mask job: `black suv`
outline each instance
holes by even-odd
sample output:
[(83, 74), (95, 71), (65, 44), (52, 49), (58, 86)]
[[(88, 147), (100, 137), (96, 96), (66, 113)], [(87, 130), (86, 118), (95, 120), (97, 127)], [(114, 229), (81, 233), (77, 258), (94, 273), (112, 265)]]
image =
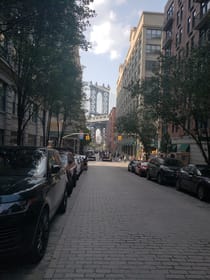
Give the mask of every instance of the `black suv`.
[(0, 149), (0, 257), (3, 258), (14, 255), (25, 254), (30, 257), (32, 262), (38, 262), (44, 255), (47, 246), (51, 219), (58, 210), (62, 213), (66, 212), (67, 200), (67, 193), (65, 171), (60, 158), (58, 151), (50, 148), (24, 147), (10, 147), (2, 146)]
[(147, 175), (147, 179), (155, 179), (160, 184), (171, 183), (175, 184), (176, 182), (177, 177), (177, 173), (183, 165), (181, 161), (177, 159), (173, 158), (169, 158), (153, 157), (155, 158), (151, 158), (148, 163)]

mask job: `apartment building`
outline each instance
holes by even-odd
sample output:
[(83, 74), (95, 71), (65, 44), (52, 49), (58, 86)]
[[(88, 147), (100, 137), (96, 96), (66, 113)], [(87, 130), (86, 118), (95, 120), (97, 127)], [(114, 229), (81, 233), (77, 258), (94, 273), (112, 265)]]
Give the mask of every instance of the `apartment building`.
[[(126, 56), (123, 64), (120, 65), (119, 69), (119, 73), (117, 83), (117, 92), (116, 113), (116, 117), (119, 118), (128, 114), (136, 110), (136, 108), (142, 109), (140, 108), (144, 106), (142, 97), (140, 96), (133, 98), (131, 97), (131, 93), (128, 89), (130, 85), (134, 84), (137, 81), (142, 81), (152, 76), (154, 71), (158, 66), (158, 59), (160, 55), (161, 49), (162, 27), (164, 18), (162, 13), (148, 12), (143, 12), (141, 16), (137, 27), (132, 28), (130, 34), (130, 45)], [(125, 146), (128, 145), (129, 150), (134, 150), (129, 147), (135, 143), (132, 139), (123, 137), (121, 144)]]
[[(164, 55), (176, 55), (177, 57), (188, 56), (192, 48), (198, 47), (208, 41), (210, 41), (210, 0), (169, 0), (165, 6), (164, 13), (163, 33), (162, 48)], [(174, 150), (179, 153), (189, 153), (190, 156), (189, 161), (193, 163), (203, 163), (203, 158), (198, 147), (190, 136), (185, 133), (180, 127), (175, 126), (172, 124), (161, 127), (162, 131), (166, 129), (171, 137)]]

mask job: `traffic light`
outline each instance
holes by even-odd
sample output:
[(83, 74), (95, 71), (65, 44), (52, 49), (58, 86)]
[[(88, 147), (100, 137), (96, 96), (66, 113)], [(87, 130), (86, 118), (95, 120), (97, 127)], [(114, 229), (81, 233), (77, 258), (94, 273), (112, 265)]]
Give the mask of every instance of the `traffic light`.
[(118, 135), (117, 139), (119, 140), (117, 141), (121, 141), (122, 139), (122, 135)]
[(88, 141), (90, 140), (90, 135), (88, 134), (85, 135), (85, 140)]

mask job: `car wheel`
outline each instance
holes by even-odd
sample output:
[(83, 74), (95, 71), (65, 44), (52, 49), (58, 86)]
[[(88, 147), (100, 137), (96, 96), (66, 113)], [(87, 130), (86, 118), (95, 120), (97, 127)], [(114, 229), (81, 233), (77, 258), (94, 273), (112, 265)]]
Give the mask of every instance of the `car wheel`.
[(200, 200), (203, 201), (206, 199), (205, 189), (204, 186), (200, 185), (199, 187), (198, 185), (197, 195)]
[(34, 239), (33, 246), (30, 252), (29, 256), (32, 263), (36, 263), (40, 261), (44, 255), (47, 247), (49, 235), (49, 213), (47, 209), (45, 209), (41, 215), (41, 216), (38, 223)]
[(176, 180), (176, 190), (181, 191), (182, 187), (181, 189), (181, 182), (178, 178), (178, 180)]
[(70, 196), (72, 192), (73, 188), (73, 179), (72, 181), (67, 183), (66, 187), (68, 191), (68, 196)]
[(163, 177), (160, 172), (157, 177), (157, 182), (162, 185), (164, 182)]
[(59, 207), (59, 212), (60, 214), (64, 214), (66, 212), (67, 204), (68, 195), (67, 188), (65, 188), (65, 189), (61, 203)]
[(147, 181), (148, 180), (152, 179), (151, 178), (150, 174), (149, 173), (149, 169), (146, 174)]
[(73, 178), (73, 188), (77, 187), (76, 186), (77, 181), (76, 174)]

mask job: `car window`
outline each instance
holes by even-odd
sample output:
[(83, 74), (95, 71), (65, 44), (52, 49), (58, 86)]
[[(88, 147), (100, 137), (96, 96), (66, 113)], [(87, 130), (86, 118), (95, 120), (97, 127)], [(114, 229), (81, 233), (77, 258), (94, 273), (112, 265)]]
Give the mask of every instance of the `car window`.
[(182, 167), (182, 162), (176, 159), (171, 158), (167, 158), (164, 160), (164, 164), (168, 166), (173, 166)]
[(203, 167), (198, 168), (198, 170), (200, 173), (200, 175), (210, 178), (210, 167), (206, 166), (206, 167), (201, 168)]
[(67, 153), (62, 152), (61, 154), (60, 152), (60, 155), (61, 161), (64, 166), (66, 165), (68, 161), (68, 157)]
[(0, 176), (6, 175), (7, 177), (8, 175), (15, 176), (43, 176), (43, 175), (46, 171), (46, 154), (44, 151), (36, 149), (16, 149), (12, 148), (10, 149), (6, 149), (2, 148), (0, 151)]
[(52, 166), (55, 165), (61, 165), (61, 160), (58, 152), (51, 150), (49, 152), (49, 160), (48, 158), (49, 165), (50, 170)]

